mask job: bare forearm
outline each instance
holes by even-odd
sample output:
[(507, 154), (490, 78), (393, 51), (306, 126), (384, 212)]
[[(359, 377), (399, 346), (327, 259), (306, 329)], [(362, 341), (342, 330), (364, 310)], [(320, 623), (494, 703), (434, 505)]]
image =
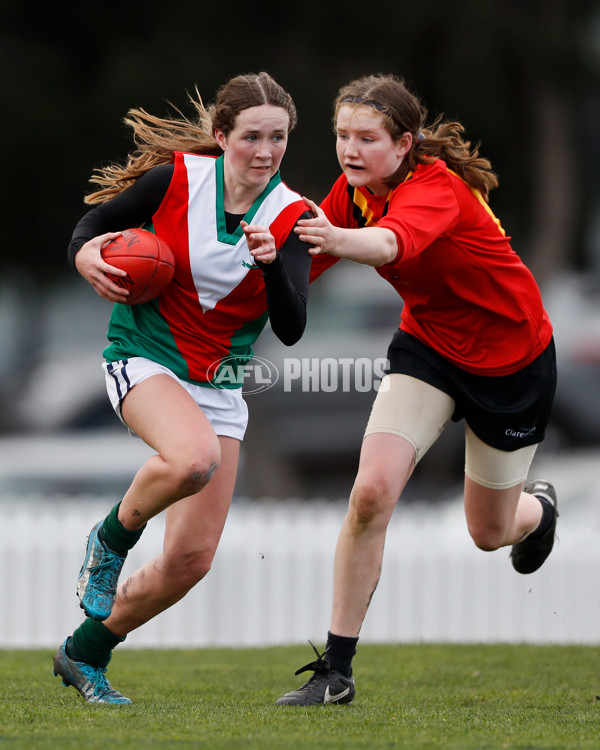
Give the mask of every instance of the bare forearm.
[(324, 248), (325, 252), (336, 257), (345, 258), (360, 263), (372, 266), (380, 266), (394, 261), (397, 255), (398, 249), (395, 235), (391, 230), (375, 227), (367, 227), (359, 229), (337, 228), (332, 232), (331, 240)]

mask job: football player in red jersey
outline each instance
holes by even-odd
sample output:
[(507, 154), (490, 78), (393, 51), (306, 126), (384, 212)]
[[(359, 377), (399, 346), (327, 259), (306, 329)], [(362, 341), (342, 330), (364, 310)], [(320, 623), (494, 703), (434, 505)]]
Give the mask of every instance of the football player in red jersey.
[(295, 231), (313, 247), (313, 278), (342, 257), (371, 266), (396, 289), (404, 301), (401, 320), (388, 349), (389, 369), (376, 396), (362, 446), (359, 467), (336, 548), (332, 612), (325, 653), (303, 669), (315, 671), (307, 683), (277, 700), (278, 705), (302, 705), (351, 702), (355, 693), (352, 663), (360, 630), (379, 579), (387, 525), (414, 467), (452, 419), (466, 422), (465, 510), (468, 529), (476, 545), (484, 551), (512, 545), (511, 562), (519, 573), (531, 573), (540, 567), (553, 547), (557, 515), (556, 498), (552, 484), (541, 480), (525, 482), (537, 444), (543, 440), (556, 386), (556, 363), (551, 326), (533, 276), (513, 250), (508, 237), (488, 206), (488, 194), (499, 183), (488, 162), (464, 138), (462, 125), (440, 119), (427, 127), (425, 108), (398, 78), (391, 75), (365, 76), (341, 88), (335, 103), (336, 150), (342, 173), (319, 208), (307, 199), (314, 218), (300, 220)]

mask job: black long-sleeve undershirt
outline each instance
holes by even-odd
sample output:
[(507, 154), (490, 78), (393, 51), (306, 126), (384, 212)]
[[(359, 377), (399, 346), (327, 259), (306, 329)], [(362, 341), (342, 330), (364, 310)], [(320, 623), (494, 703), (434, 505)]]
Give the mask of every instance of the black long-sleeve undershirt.
[[(256, 261), (262, 271), (266, 291), (269, 314), (272, 330), (285, 345), (292, 345), (301, 338), (305, 327), (311, 257), (308, 253), (308, 246), (292, 231), (285, 240), (274, 261), (269, 265)], [(173, 175), (174, 165), (169, 164), (156, 167), (141, 177), (130, 187), (109, 201), (93, 208), (82, 217), (75, 228), (68, 249), (68, 260), (74, 268), (75, 253), (89, 240), (99, 235), (145, 224), (158, 209), (165, 196)], [(239, 225), (242, 216), (226, 213), (227, 231), (233, 233)], [(300, 218), (311, 218), (308, 211)]]

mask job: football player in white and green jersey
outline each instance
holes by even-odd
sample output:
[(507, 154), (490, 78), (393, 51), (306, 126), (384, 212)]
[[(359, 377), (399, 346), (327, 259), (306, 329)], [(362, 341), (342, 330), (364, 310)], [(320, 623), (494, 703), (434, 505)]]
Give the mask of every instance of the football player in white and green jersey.
[[(278, 170), (297, 116), (290, 96), (267, 73), (234, 77), (218, 91), (216, 104), (207, 111), (199, 98), (192, 100), (198, 120), (156, 118), (141, 110), (131, 110), (126, 121), (133, 128), (136, 146), (124, 166), (113, 165), (99, 172), (95, 179), (102, 188), (87, 199), (94, 206), (76, 226), (68, 252), (72, 264), (102, 297), (116, 304), (110, 321), (104, 365), (108, 392), (116, 412), (129, 428), (157, 452), (138, 471), (122, 500), (92, 529), (78, 583), (78, 596), (87, 618), (57, 650), (53, 670), (90, 702), (119, 704), (131, 702), (109, 684), (105, 672), (113, 650), (130, 632), (180, 600), (210, 570), (232, 498), (240, 448), (247, 422), (247, 408), (241, 394), (241, 377), (223, 377), (223, 361), (241, 366), (252, 357), (252, 345), (269, 317), (274, 332), (287, 346), (296, 342), (304, 331), (311, 259), (307, 246), (293, 231), (298, 219), (308, 215), (302, 198), (283, 183)], [(122, 273), (102, 260), (101, 248), (122, 230), (135, 226), (150, 228), (172, 248), (176, 262), (175, 279), (157, 299), (142, 305), (126, 305), (126, 293), (108, 275)], [(118, 578), (128, 550), (137, 542), (147, 522), (166, 509), (165, 543), (159, 554), (118, 587)], [(240, 366), (226, 371), (240, 373)]]

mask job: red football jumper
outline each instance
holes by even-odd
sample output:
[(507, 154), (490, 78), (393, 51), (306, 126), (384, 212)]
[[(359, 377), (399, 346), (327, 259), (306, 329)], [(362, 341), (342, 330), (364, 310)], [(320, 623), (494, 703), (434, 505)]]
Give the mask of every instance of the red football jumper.
[[(475, 374), (497, 376), (512, 374), (531, 363), (548, 345), (552, 336), (552, 328), (534, 277), (511, 247), (509, 239), (482, 196), (448, 168), (443, 160), (420, 166), (386, 196), (375, 196), (366, 188), (352, 188), (342, 174), (320, 206), (333, 225), (350, 228), (376, 226), (393, 230), (398, 242), (398, 255), (393, 262), (376, 268), (377, 272), (395, 288), (404, 300), (400, 329), (410, 333), (460, 368)], [(326, 255), (313, 257), (312, 280), (338, 260)]]

